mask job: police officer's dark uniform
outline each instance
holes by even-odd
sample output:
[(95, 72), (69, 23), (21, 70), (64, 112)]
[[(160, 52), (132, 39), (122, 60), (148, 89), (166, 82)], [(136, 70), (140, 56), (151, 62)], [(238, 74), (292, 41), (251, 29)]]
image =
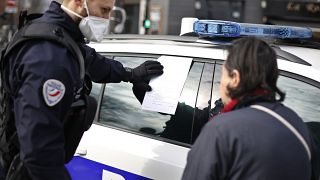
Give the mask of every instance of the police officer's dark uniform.
[[(49, 180), (50, 179), (70, 179), (65, 167), (64, 166), (65, 161), (63, 124), (62, 122), (75, 98), (75, 91), (81, 89), (82, 83), (79, 77), (79, 65), (76, 59), (68, 49), (59, 44), (44, 40), (28, 41), (11, 53), (6, 67), (6, 71), (9, 75), (8, 83), (10, 90), (13, 95), (13, 109), (16, 129), (18, 136), (20, 148), (20, 158), (24, 164), (30, 177), (33, 179)], [(60, 7), (59, 3), (53, 1), (48, 9), (41, 18), (34, 20), (38, 22), (52, 23), (58, 25), (68, 32), (80, 47), (85, 60), (86, 72), (93, 82), (104, 82), (117, 83), (122, 81), (139, 80), (139, 74), (136, 74), (138, 79), (132, 79), (131, 72), (126, 71), (122, 64), (116, 61), (108, 59), (96, 53), (95, 50), (87, 46), (84, 41), (84, 38), (77, 25)], [(159, 65), (153, 72), (159, 73), (163, 69)], [(144, 72), (143, 75), (147, 76), (148, 72)], [(57, 87), (49, 89), (52, 86)]]

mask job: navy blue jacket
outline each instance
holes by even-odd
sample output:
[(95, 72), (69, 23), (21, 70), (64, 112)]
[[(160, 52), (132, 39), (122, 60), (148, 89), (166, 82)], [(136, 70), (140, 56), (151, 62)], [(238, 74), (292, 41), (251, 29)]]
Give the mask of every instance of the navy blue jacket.
[[(302, 144), (292, 132), (285, 126), (272, 116), (262, 111), (248, 107), (244, 107), (230, 112), (219, 115), (214, 118), (206, 124), (200, 134), (188, 155), (186, 167), (182, 179), (187, 180), (193, 180), (197, 179), (202, 180), (304, 180), (308, 180), (311, 176), (311, 164), (308, 158), (307, 152)], [(308, 143), (311, 148), (311, 140), (306, 127), (303, 122), (295, 112), (280, 103), (266, 103), (258, 103), (272, 110), (280, 115), (296, 128)]]
[[(14, 49), (9, 58), (9, 66), (7, 66), (9, 73), (9, 87), (14, 96), (14, 106), (15, 124), (20, 144), (20, 152), (21, 158), (33, 180), (49, 180), (53, 179), (62, 180), (70, 178), (64, 166), (64, 138), (62, 121), (74, 99), (74, 91), (81, 86), (80, 82), (79, 67), (78, 62), (72, 54), (63, 46), (59, 44), (43, 40), (33, 40), (25, 43), (22, 47)], [(53, 1), (48, 9), (41, 18), (37, 20), (56, 24), (64, 28), (79, 45), (85, 59), (85, 63), (86, 71), (94, 82), (119, 82), (125, 79), (125, 70), (121, 63), (104, 57), (96, 53), (95, 50), (86, 45), (77, 24), (61, 9), (59, 3)], [(46, 104), (44, 99), (43, 90), (44, 83), (49, 79), (53, 79), (61, 82), (65, 87), (65, 93), (62, 99), (55, 105), (51, 107)]]

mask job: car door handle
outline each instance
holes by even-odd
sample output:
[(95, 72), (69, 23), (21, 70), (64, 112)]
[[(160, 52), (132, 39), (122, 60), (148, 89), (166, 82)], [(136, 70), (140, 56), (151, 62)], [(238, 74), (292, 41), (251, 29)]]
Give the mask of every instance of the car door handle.
[(78, 155), (83, 156), (87, 155), (87, 148), (82, 147), (78, 147), (75, 154)]

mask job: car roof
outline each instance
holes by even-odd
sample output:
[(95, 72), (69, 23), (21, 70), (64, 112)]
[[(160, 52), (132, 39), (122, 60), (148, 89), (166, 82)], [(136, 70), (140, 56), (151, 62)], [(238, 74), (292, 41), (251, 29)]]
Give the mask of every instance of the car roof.
[[(210, 59), (215, 59), (226, 60), (228, 53), (227, 48), (232, 45), (232, 41), (229, 39), (224, 40), (222, 39), (208, 40), (190, 36), (155, 35), (109, 35), (100, 43), (90, 43), (89, 45), (94, 48), (97, 52), (104, 53), (119, 53), (124, 55), (127, 54), (141, 54), (164, 55), (180, 56)], [(278, 55), (278, 65), (281, 70), (301, 75), (316, 81), (320, 82), (320, 49), (306, 47), (302, 47), (297, 45), (292, 45), (277, 43), (268, 42), (275, 49)]]
[[(167, 36), (145, 35), (114, 35), (110, 36), (100, 43), (93, 43), (89, 45), (93, 47), (99, 52), (118, 53), (126, 52), (129, 53), (145, 53), (150, 54), (161, 55), (163, 54), (176, 56), (197, 57), (201, 58), (220, 59), (226, 59), (226, 48), (229, 44), (214, 44), (207, 41), (200, 41), (193, 37)], [(125, 44), (125, 49), (123, 47)]]

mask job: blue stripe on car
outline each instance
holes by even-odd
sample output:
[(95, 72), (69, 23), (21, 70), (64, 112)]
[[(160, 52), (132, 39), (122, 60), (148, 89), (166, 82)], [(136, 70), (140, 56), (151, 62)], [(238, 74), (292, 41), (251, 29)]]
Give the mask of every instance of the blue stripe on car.
[(101, 180), (102, 176), (103, 170), (111, 172), (119, 175), (123, 177), (124, 179), (129, 180), (148, 180), (150, 179), (136, 174), (135, 174), (119, 169), (103, 164), (78, 156), (74, 156), (72, 160), (67, 164), (66, 163), (66, 167), (71, 176), (73, 180)]

